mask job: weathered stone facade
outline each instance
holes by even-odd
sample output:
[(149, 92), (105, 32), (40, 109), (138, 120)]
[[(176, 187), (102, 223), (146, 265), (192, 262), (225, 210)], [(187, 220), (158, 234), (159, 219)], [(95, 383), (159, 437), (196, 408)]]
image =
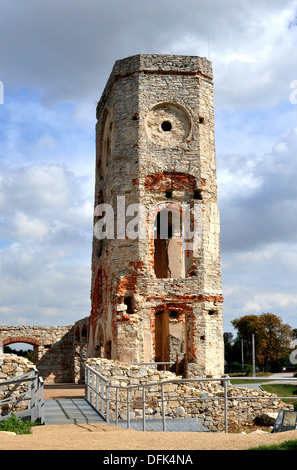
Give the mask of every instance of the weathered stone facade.
[(10, 395), (15, 396), (22, 395), (22, 398), (17, 400), (12, 404), (8, 404), (0, 406), (0, 416), (4, 416), (13, 410), (15, 412), (27, 408), (27, 399), (28, 383), (14, 384), (9, 384), (1, 385), (1, 382), (27, 373), (33, 368), (34, 364), (25, 358), (12, 354), (3, 354), (0, 366), (0, 400), (10, 397)]
[(4, 359), (3, 352), (5, 345), (12, 345), (15, 343), (26, 343), (32, 345), (34, 357), (33, 361), (41, 375), (47, 384), (61, 382), (80, 382), (84, 380), (84, 364), (86, 357), (87, 342), (89, 318), (87, 317), (78, 321), (74, 325), (68, 326), (45, 327), (37, 326), (0, 326), (0, 366)]
[[(97, 108), (95, 211), (92, 265), (91, 310), (88, 356), (110, 358), (127, 363), (178, 360), (182, 366), (184, 360), (196, 366), (190, 369), (200, 376), (209, 375), (218, 376), (223, 373), (224, 365), (222, 314), (222, 298), (219, 235), (220, 228), (217, 201), (216, 161), (215, 154), (212, 67), (207, 59), (198, 57), (159, 55), (137, 55), (116, 62)], [(100, 231), (105, 217), (103, 204), (111, 206), (114, 217), (114, 227), (103, 237)], [(166, 224), (167, 236), (162, 236), (162, 217), (168, 217)], [(135, 215), (141, 216), (136, 227)]]

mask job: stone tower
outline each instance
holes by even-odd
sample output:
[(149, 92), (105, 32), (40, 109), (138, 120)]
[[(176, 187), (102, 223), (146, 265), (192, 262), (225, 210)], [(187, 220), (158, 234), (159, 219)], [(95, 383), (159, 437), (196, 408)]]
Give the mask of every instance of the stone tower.
[(202, 57), (140, 54), (116, 62), (97, 107), (95, 207), (92, 263), (91, 310), (88, 354), (92, 357), (104, 357), (128, 363), (177, 361), (181, 365), (188, 362), (193, 375), (215, 375), (223, 373), (224, 355), (223, 347), (222, 302), (219, 233), (220, 228), (217, 201), (217, 191), (214, 125), (212, 67), (208, 60)]

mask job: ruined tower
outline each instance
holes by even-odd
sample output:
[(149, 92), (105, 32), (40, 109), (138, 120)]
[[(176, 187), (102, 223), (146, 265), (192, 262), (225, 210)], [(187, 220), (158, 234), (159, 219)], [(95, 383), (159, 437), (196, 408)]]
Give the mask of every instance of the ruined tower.
[(100, 356), (128, 363), (177, 361), (190, 363), (193, 375), (215, 375), (223, 373), (223, 357), (222, 296), (219, 239), (220, 224), (217, 203), (217, 191), (214, 124), (212, 66), (207, 59), (193, 56), (149, 55), (140, 54), (116, 62), (97, 107), (95, 207), (92, 263), (91, 310), (88, 354), (93, 357)]

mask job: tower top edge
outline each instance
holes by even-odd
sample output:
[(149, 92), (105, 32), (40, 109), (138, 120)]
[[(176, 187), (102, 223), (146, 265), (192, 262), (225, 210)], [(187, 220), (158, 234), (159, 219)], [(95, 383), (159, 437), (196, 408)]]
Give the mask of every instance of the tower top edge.
[(196, 73), (200, 72), (212, 79), (212, 63), (207, 58), (198, 56), (184, 55), (156, 54), (137, 54), (116, 61), (114, 65), (113, 71), (116, 75), (136, 72), (147, 71), (182, 72)]
[(212, 62), (205, 57), (185, 55), (155, 54), (137, 54), (121, 59), (116, 60), (113, 67), (97, 107), (97, 117), (114, 82), (121, 78), (136, 74), (144, 73), (159, 74), (165, 74), (196, 75), (200, 75), (209, 81), (213, 80)]

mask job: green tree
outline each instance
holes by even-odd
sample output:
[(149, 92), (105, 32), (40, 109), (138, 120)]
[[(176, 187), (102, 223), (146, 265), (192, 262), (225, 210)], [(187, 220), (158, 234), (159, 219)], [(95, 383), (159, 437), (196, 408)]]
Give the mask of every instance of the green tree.
[(238, 332), (238, 336), (246, 340), (251, 340), (252, 335), (255, 334), (256, 352), (256, 362), (258, 366), (262, 367), (265, 371), (269, 369), (271, 365), (280, 359), (289, 354), (289, 346), (293, 336), (293, 330), (288, 324), (284, 324), (281, 318), (271, 313), (264, 313), (260, 315), (247, 315), (235, 320), (231, 322), (234, 327)]

